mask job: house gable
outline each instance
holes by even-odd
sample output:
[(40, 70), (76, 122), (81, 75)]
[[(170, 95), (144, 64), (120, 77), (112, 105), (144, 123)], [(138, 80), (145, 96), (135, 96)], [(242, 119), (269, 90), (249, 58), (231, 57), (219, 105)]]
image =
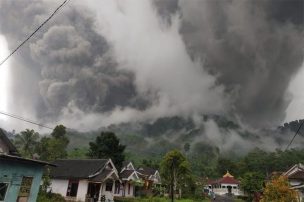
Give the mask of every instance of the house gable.
[(135, 168), (132, 162), (125, 162), (122, 164), (124, 164), (122, 169), (121, 172), (123, 172), (125, 170), (135, 170)]

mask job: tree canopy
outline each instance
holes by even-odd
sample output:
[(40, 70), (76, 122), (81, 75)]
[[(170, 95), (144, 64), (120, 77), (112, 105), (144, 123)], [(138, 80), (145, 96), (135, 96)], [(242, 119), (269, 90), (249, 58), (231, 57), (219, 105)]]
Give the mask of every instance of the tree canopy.
[(97, 136), (94, 142), (90, 142), (89, 145), (89, 150), (87, 156), (91, 158), (111, 158), (113, 162), (119, 171), (122, 167), (122, 164), (125, 158), (124, 151), (126, 146), (121, 144), (119, 140), (113, 132), (100, 132), (102, 133), (98, 136)]
[(271, 181), (267, 183), (262, 196), (261, 202), (270, 202), (268, 201), (277, 202), (297, 202), (298, 200), (298, 196), (296, 191), (291, 189), (290, 188), (288, 180), (285, 176), (280, 176), (278, 177), (274, 177)]
[(190, 165), (186, 158), (180, 151), (176, 150), (172, 150), (166, 154), (161, 162), (161, 167), (160, 165), (161, 170), (161, 174), (163, 182), (164, 182), (172, 188), (173, 186), (173, 192), (174, 194), (177, 189), (177, 188), (182, 189), (185, 185), (191, 178)]
[(33, 154), (35, 153), (35, 148), (38, 143), (39, 137), (39, 133), (38, 133), (33, 130), (26, 129), (25, 131), (21, 131), (20, 134), (16, 135), (14, 143), (23, 157), (29, 158), (33, 158)]

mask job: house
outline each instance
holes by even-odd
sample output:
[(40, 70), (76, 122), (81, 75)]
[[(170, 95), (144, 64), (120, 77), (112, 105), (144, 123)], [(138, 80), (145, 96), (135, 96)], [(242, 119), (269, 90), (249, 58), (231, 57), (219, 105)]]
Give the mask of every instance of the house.
[(44, 168), (47, 165), (54, 166), (46, 162), (36, 160), (28, 159), (20, 157), (17, 150), (12, 143), (7, 137), (6, 132), (0, 128), (0, 202), (10, 202), (14, 201), (23, 202), (35, 202), (37, 198), (38, 193)]
[(240, 189), (240, 182), (237, 180), (227, 171), (227, 172), (222, 178), (215, 180), (208, 180), (207, 185), (207, 189), (209, 189), (209, 191), (213, 191), (215, 194), (220, 195), (228, 194), (239, 195), (243, 195), (243, 193)]
[(113, 201), (115, 190), (120, 190), (120, 182), (118, 173), (116, 168), (111, 159), (92, 159), (74, 160), (68, 159), (70, 160), (57, 160), (53, 162), (57, 167), (51, 169), (50, 174), (51, 180), (51, 184), (50, 188), (51, 192), (60, 194), (60, 195), (64, 196), (66, 200), (75, 201), (88, 201), (92, 202), (99, 201)]
[(285, 172), (282, 174), (288, 178), (291, 188), (292, 189), (296, 190), (299, 196), (299, 201), (303, 201), (304, 197), (304, 165), (300, 163), (293, 166)]
[(141, 179), (140, 179), (136, 170), (132, 162), (124, 162), (123, 165), (123, 167), (119, 175), (120, 176), (121, 184), (121, 188), (120, 190), (116, 189), (114, 195), (118, 197), (134, 197), (138, 195), (139, 187), (140, 186), (136, 186), (141, 183)]
[(143, 180), (144, 184), (143, 183), (143, 188), (142, 192), (143, 192), (146, 194), (152, 194), (153, 188), (155, 186), (160, 186), (161, 184), (161, 180), (160, 175), (158, 170), (152, 168), (146, 167), (139, 167), (137, 170), (138, 176)]

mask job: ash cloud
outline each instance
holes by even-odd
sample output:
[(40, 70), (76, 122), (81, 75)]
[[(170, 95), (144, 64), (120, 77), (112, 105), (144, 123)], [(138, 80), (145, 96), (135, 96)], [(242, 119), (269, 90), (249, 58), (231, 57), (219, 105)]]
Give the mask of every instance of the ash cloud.
[[(49, 123), (61, 122), (72, 128), (87, 130), (95, 129), (115, 123), (145, 121), (153, 121), (161, 117), (178, 116), (200, 120), (197, 125), (206, 125), (208, 130), (207, 138), (217, 144), (223, 144), (225, 134), (232, 140), (223, 147), (235, 147), (235, 143), (247, 145), (237, 131), (224, 132), (217, 129), (216, 123), (200, 121), (202, 114), (219, 114), (234, 119), (251, 128), (260, 128), (279, 125), (284, 118), (286, 109), (291, 99), (287, 89), (292, 78), (299, 70), (303, 61), (303, 1), (288, 1), (280, 0), (272, 1), (206, 0), (202, 1), (190, 0), (144, 0), (138, 1), (106, 0), (104, 1), (71, 1), (12, 58), (12, 81), (10, 111)], [(40, 24), (54, 9), (58, 3), (50, 0), (13, 1), (3, 0), (0, 4), (0, 33), (5, 36), (11, 50)]]
[(291, 100), (288, 96), (287, 88), (292, 78), (299, 70), (303, 61), (303, 22), (304, 18), (303, 13), (303, 1), (294, 0), (290, 1), (281, 0), (277, 1), (242, 1), (234, 0), (230, 1), (210, 0), (202, 1), (179, 1), (179, 5), (182, 13), (183, 24), (181, 31), (189, 52), (194, 57), (204, 58), (206, 67), (210, 73), (219, 75), (217, 82), (225, 86), (228, 93), (233, 94), (234, 104), (232, 111), (240, 117), (242, 121), (252, 126), (267, 127), (280, 123), (284, 120), (286, 108)]

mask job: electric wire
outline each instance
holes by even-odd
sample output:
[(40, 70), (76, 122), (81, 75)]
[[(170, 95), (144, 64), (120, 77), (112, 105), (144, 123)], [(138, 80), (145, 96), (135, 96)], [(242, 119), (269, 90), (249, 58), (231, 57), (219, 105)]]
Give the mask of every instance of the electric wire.
[(43, 27), (59, 10), (65, 5), (67, 4), (69, 0), (64, 0), (64, 2), (58, 6), (48, 18), (31, 34), (22, 42), (4, 59), (1, 61), (0, 66), (4, 64), (12, 55), (28, 41), (35, 33), (39, 31), (39, 29)]
[(288, 145), (287, 146), (285, 150), (286, 151), (287, 151), (294, 140), (295, 138), (298, 134), (300, 130), (304, 123), (304, 122), (303, 120), (295, 134)]
[(1, 111), (0, 110), (0, 114), (13, 118), (29, 123), (36, 125), (40, 127), (46, 128), (51, 130), (55, 129), (51, 127), (40, 123), (38, 123), (32, 120), (19, 116), (9, 113)]

